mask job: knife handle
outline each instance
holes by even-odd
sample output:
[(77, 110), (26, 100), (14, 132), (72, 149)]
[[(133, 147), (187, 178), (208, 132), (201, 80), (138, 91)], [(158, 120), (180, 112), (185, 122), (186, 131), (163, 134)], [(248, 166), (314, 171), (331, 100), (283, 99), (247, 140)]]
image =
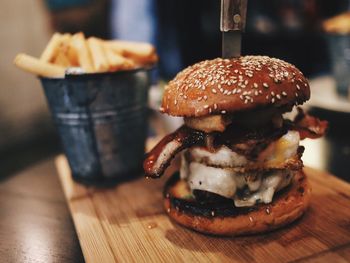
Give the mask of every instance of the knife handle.
[(220, 29), (222, 32), (235, 31), (244, 31), (245, 29), (246, 19), (247, 1), (249, 0), (221, 0), (221, 22)]

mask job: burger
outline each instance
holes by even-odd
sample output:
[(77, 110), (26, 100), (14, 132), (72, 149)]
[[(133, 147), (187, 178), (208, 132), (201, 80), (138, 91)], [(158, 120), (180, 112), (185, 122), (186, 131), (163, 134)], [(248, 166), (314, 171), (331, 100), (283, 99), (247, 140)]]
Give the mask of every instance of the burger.
[(184, 125), (171, 134), (164, 137), (146, 156), (144, 163), (145, 176), (152, 178), (159, 178), (177, 155), (181, 156), (181, 163), (177, 172), (170, 177), (165, 186), (163, 196), (164, 206), (170, 218), (179, 224), (202, 233), (226, 236), (261, 233), (282, 227), (298, 219), (306, 210), (310, 201), (311, 187), (303, 170), (302, 155), (304, 148), (298, 144), (304, 138), (318, 138), (325, 133), (327, 123), (306, 114), (299, 108), (296, 116), (293, 120), (285, 118), (285, 113), (290, 112), (294, 106), (302, 104), (310, 98), (310, 90), (308, 81), (296, 67), (282, 60), (265, 56), (244, 56), (233, 59), (217, 59), (202, 61), (187, 68), (178, 74), (165, 88), (160, 112), (184, 118)]

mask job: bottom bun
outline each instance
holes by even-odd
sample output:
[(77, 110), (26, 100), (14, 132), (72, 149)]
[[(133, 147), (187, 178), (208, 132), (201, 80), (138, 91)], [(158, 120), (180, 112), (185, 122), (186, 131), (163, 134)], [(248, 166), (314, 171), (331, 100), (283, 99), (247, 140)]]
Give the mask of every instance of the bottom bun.
[(261, 233), (270, 231), (284, 226), (296, 220), (304, 213), (308, 206), (311, 194), (311, 187), (303, 171), (296, 172), (293, 180), (290, 186), (283, 190), (275, 194), (273, 202), (269, 204), (259, 204), (252, 207), (248, 207), (240, 208), (234, 207), (232, 200), (227, 199), (227, 201), (214, 204), (203, 204), (195, 201), (194, 199), (184, 198), (189, 191), (184, 181), (179, 179), (178, 173), (174, 174), (168, 181), (164, 190), (164, 206), (169, 216), (177, 223), (191, 229), (202, 233), (223, 236), (232, 236)]

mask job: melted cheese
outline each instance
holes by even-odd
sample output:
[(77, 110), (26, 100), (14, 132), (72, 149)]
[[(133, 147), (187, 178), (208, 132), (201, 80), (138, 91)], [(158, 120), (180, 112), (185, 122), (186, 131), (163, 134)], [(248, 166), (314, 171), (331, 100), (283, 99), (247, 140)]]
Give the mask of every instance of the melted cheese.
[[(234, 200), (235, 206), (239, 207), (252, 206), (258, 203), (270, 203), (275, 192), (285, 187), (290, 183), (292, 176), (286, 171), (276, 171), (264, 176), (257, 176), (254, 180), (250, 180), (249, 174), (241, 174), (233, 172), (232, 169), (215, 168), (194, 162), (189, 163), (189, 174), (188, 181), (191, 191), (196, 190), (202, 190), (217, 194)], [(251, 192), (251, 194), (243, 198), (237, 195), (237, 189), (244, 189), (246, 186)]]
[(190, 175), (188, 179), (189, 186), (192, 191), (196, 189), (198, 190), (202, 190), (218, 194), (225, 197), (230, 198), (235, 194), (237, 188), (236, 183), (233, 172), (229, 170), (211, 167), (198, 163), (192, 162), (189, 166)]
[[(284, 170), (257, 176), (250, 176), (250, 174), (244, 174), (236, 172), (229, 167), (241, 167), (249, 164), (249, 162), (245, 157), (234, 152), (223, 146), (213, 153), (208, 151), (203, 148), (195, 147), (188, 150), (192, 158), (190, 163), (183, 153), (180, 173), (181, 178), (187, 180), (191, 190), (202, 190), (218, 194), (227, 198), (232, 198), (237, 207), (246, 206), (252, 206), (259, 202), (268, 203), (272, 201), (274, 193), (287, 186), (291, 182), (292, 172)], [(282, 163), (289, 158), (293, 157), (297, 152), (300, 138), (298, 132), (294, 131), (289, 132), (276, 141), (270, 144), (259, 156), (258, 161), (264, 168), (278, 163)], [(237, 195), (237, 190), (248, 188), (251, 194), (245, 195), (243, 199)]]
[(248, 196), (242, 198), (236, 195), (234, 197), (234, 202), (236, 207), (241, 207), (252, 206), (258, 203), (263, 203), (267, 204), (272, 202), (273, 197), (274, 193), (282, 189), (290, 184), (292, 177), (292, 172), (282, 171), (274, 171), (274, 172), (265, 177), (262, 181), (261, 185), (257, 191), (253, 192)]

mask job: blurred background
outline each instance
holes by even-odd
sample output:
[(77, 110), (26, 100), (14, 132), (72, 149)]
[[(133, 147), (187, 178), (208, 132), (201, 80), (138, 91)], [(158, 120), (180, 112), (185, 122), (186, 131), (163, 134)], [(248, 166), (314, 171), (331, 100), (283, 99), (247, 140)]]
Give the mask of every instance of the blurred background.
[[(96, 36), (108, 39), (113, 38), (151, 42), (157, 47), (160, 60), (157, 75), (160, 80), (167, 81), (183, 68), (201, 60), (221, 56), (221, 34), (219, 30), (220, 16), (220, 0), (214, 0), (70, 0), (25, 1), (13, 0), (0, 2), (0, 48), (2, 56), (0, 62), (0, 78), (2, 82), (0, 88), (0, 167), (3, 177), (36, 161), (51, 156), (60, 151), (59, 141), (52, 124), (41, 85), (36, 77), (16, 69), (12, 62), (17, 52), (23, 52), (39, 57), (54, 31), (75, 33), (82, 30), (87, 36)], [(313, 113), (330, 121), (331, 127), (326, 140), (322, 140), (317, 144), (309, 143), (314, 150), (306, 154), (316, 168), (327, 169), (339, 176), (346, 178), (347, 170), (345, 164), (350, 160), (349, 123), (350, 110), (348, 96), (348, 90), (350, 70), (350, 21), (347, 16), (341, 21), (337, 20), (332, 24), (333, 19), (325, 26), (325, 20), (350, 11), (350, 4), (348, 0), (323, 1), (319, 0), (273, 0), (269, 1), (249, 0), (247, 15), (247, 28), (243, 40), (243, 54), (258, 54), (278, 57), (296, 65), (311, 81), (314, 99), (309, 103)]]

